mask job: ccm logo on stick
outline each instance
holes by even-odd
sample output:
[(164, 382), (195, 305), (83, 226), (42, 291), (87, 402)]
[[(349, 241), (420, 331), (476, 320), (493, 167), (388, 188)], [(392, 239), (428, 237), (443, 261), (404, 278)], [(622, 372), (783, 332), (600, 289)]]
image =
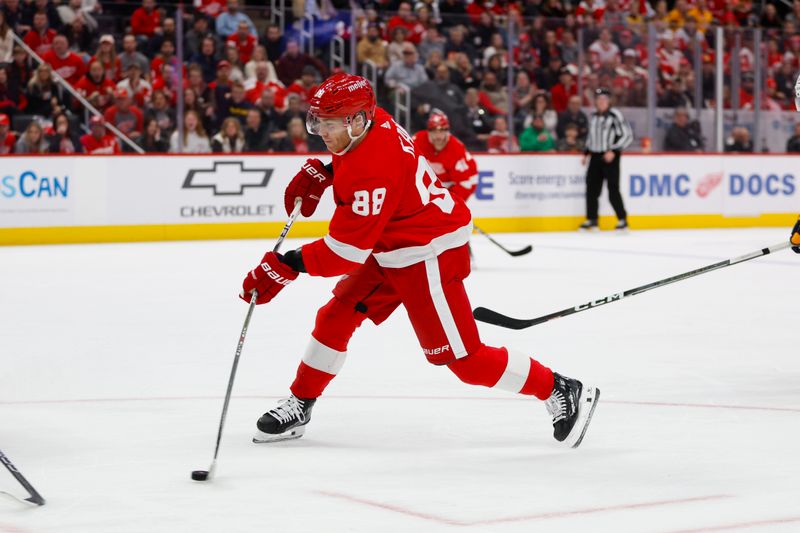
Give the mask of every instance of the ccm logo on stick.
[(576, 311), (580, 311), (594, 307), (612, 302), (617, 300), (621, 300), (624, 296), (623, 293), (619, 293), (594, 301), (593, 301), (583, 305), (579, 305), (574, 308)]

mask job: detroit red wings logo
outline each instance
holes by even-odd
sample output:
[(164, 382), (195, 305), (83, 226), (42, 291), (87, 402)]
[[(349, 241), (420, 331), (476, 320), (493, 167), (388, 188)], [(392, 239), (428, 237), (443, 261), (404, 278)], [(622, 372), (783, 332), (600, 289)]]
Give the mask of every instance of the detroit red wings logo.
[(698, 185), (696, 191), (697, 195), (703, 198), (707, 197), (712, 191), (722, 183), (724, 173), (720, 172), (706, 174)]

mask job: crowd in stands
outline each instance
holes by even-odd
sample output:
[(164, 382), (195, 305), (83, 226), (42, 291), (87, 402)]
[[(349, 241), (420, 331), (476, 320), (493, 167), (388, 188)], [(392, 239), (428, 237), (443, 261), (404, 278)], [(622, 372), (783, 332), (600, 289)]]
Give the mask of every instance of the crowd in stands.
[[(725, 108), (793, 110), (795, 78), (800, 67), (800, 0), (790, 9), (774, 0), (759, 5), (749, 0), (429, 0), (356, 1), (356, 24), (336, 27), (347, 44), (355, 31), (357, 64), (373, 66), (379, 103), (392, 110), (398, 91), (410, 90), (412, 130), (421, 129), (433, 107), (447, 112), (454, 132), (474, 151), (582, 152), (587, 131), (587, 108), (597, 87), (610, 87), (616, 106), (645, 107), (648, 87), (654, 85), (659, 107), (675, 108), (674, 121), (663, 142), (670, 151), (703, 151), (706, 143), (689, 109), (715, 106), (715, 25), (725, 26), (725, 79), (740, 75), (737, 94), (725, 82)], [(262, 1), (248, 5), (237, 0), (196, 0), (183, 13), (184, 41), (178, 44), (175, 5), (146, 0), (134, 5), (118, 0), (0, 0), (0, 153), (118, 153), (131, 150), (112, 130), (120, 131), (148, 152), (324, 152), (322, 139), (307, 134), (304, 121), (306, 102), (331, 71), (327, 47), (310, 54), (302, 50), (292, 29), (305, 11), (323, 18), (352, 5), (349, 1), (289, 2), (285, 28), (269, 22), (269, 7)], [(754, 103), (754, 33), (739, 29), (762, 28), (766, 75), (760, 103)], [(731, 150), (753, 150), (747, 129), (737, 126), (730, 137)], [(54, 71), (103, 115), (90, 118), (80, 101), (55, 80)], [(648, 57), (647, 24), (657, 31), (655, 57)], [(14, 31), (42, 61), (41, 65), (13, 40)], [(701, 77), (702, 102), (694, 102), (696, 75)], [(787, 150), (800, 151), (797, 134), (787, 142)], [(655, 62), (655, 79), (649, 79), (650, 62)], [(183, 113), (175, 112), (182, 99)]]

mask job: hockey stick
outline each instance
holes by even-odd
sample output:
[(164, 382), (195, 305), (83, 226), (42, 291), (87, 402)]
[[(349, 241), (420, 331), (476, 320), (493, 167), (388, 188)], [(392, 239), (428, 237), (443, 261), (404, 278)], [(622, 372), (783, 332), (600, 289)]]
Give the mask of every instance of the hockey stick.
[[(2, 451), (0, 451), (0, 461), (11, 473), (29, 494), (29, 497), (21, 501), (32, 503), (41, 506), (45, 504), (45, 500), (19, 471)], [(21, 500), (11, 493), (1, 492), (15, 499)]]
[[(191, 476), (194, 481), (205, 481), (213, 477), (219, 452), (223, 430), (231, 397), (233, 385), (237, 370), (240, 357), (249, 325), (256, 303), (258, 296), (257, 292), (253, 291), (249, 306), (237, 346), (228, 383), (219, 424), (218, 432), (214, 454), (212, 462), (208, 470), (196, 470), (192, 472)], [(300, 212), (301, 204), (299, 197), (295, 202), (295, 206), (273, 249), (274, 253), (278, 251), (290, 229), (294, 223)]]
[(473, 312), (474, 318), (479, 321), (511, 329), (520, 330), (552, 320), (588, 310), (651, 290), (699, 275), (770, 254), (787, 248), (792, 245), (788, 242), (784, 242), (735, 258), (729, 259), (694, 270), (680, 274), (602, 298), (533, 319), (515, 319), (483, 307), (477, 307)]
[(492, 236), (488, 234), (476, 226), (473, 226), (476, 232), (486, 237), (490, 241), (501, 249), (505, 252), (512, 256), (516, 257), (528, 254), (533, 250), (533, 246), (529, 245), (519, 250), (513, 251), (506, 248), (501, 244), (495, 240)]

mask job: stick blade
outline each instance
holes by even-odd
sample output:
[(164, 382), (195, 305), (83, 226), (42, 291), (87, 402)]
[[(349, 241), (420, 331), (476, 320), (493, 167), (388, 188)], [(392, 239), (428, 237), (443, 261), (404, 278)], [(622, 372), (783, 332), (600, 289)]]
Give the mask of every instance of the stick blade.
[(476, 320), (505, 328), (517, 330), (524, 329), (530, 326), (529, 321), (512, 318), (484, 307), (478, 307), (473, 310), (473, 315)]
[(533, 249), (532, 245), (529, 245), (524, 248), (520, 250), (514, 251), (508, 251), (508, 253), (512, 256), (517, 257), (525, 255), (531, 252)]
[(46, 501), (45, 500), (41, 495), (37, 494), (35, 494), (24, 500), (26, 501), (36, 505), (41, 506), (45, 505)]

